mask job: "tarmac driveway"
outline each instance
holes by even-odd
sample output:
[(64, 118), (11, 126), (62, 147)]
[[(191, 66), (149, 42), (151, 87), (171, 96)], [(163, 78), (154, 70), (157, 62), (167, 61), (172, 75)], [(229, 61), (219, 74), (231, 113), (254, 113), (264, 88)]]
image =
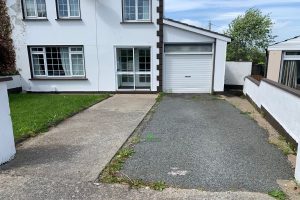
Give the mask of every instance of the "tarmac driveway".
[(142, 132), (142, 141), (135, 146), (135, 154), (126, 162), (122, 172), (132, 178), (151, 182), (160, 181), (164, 181), (170, 186), (184, 188), (191, 188), (212, 191), (240, 191), (267, 192), (278, 188), (277, 179), (293, 179), (293, 171), (285, 155), (273, 145), (268, 143), (268, 136), (264, 130), (257, 125), (257, 123), (248, 116), (242, 113), (224, 100), (220, 100), (213, 96), (207, 95), (173, 95), (164, 97), (153, 116)]

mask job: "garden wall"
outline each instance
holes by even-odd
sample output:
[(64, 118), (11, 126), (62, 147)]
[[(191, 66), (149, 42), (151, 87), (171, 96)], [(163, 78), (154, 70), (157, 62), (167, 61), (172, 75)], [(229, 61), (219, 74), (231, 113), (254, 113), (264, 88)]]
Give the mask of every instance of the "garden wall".
[(244, 84), (245, 77), (251, 75), (252, 66), (252, 62), (226, 62), (225, 75), (225, 85), (230, 85), (243, 86)]
[(0, 76), (0, 112), (0, 142), (0, 165), (8, 161), (13, 158), (16, 152), (13, 133), (12, 123), (10, 114), (10, 110), (8, 97), (7, 90), (6, 81), (8, 81), (12, 78), (2, 78)]
[[(251, 77), (245, 78), (244, 93), (258, 108), (262, 110), (265, 115), (266, 119), (282, 134), (286, 135), (288, 140), (290, 136), (298, 145), (300, 141), (300, 122), (299, 118), (300, 110), (300, 91), (280, 84), (271, 80), (267, 79), (263, 79), (260, 82)], [(298, 148), (297, 161), (296, 167), (295, 178), (300, 182), (300, 148)]]

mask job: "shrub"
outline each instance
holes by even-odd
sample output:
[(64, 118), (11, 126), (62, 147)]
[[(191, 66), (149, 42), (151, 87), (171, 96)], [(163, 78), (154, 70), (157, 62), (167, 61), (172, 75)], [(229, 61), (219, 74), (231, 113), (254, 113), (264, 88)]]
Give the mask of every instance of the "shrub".
[(10, 22), (10, 18), (9, 18), (6, 5), (5, 0), (0, 0), (0, 51), (0, 75), (12, 75), (17, 73), (15, 63), (15, 53), (12, 39), (11, 38), (12, 30)]

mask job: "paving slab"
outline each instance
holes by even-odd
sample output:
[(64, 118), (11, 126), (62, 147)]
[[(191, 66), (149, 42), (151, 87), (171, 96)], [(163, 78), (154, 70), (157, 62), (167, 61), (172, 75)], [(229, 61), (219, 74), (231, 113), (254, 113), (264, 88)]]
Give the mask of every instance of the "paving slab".
[[(8, 176), (17, 177), (25, 177), (30, 180), (35, 180), (35, 189), (39, 189), (39, 178), (50, 180), (55, 184), (62, 181), (82, 182), (82, 183), (95, 181), (102, 170), (132, 133), (157, 100), (155, 100), (158, 95), (151, 95), (139, 94), (135, 95), (125, 94), (118, 94), (66, 120), (46, 133), (40, 135), (24, 142), (18, 146), (17, 151), (16, 158), (7, 164), (0, 166), (0, 189)], [(0, 195), (1, 200), (4, 197)], [(4, 174), (7, 177), (3, 178)]]
[(280, 189), (277, 183), (278, 179), (289, 180), (293, 179), (293, 170), (286, 156), (275, 146), (268, 143), (268, 136), (265, 130), (258, 126), (259, 125), (245, 113), (243, 113), (224, 100), (219, 100), (215, 96), (205, 95), (170, 95), (163, 98), (152, 118), (146, 125), (142, 133), (142, 142), (135, 146), (135, 153), (132, 157), (128, 159), (122, 172), (133, 179), (140, 179), (151, 182), (164, 181), (169, 185), (174, 187), (222, 192), (223, 191), (235, 191), (268, 192), (275, 189)]

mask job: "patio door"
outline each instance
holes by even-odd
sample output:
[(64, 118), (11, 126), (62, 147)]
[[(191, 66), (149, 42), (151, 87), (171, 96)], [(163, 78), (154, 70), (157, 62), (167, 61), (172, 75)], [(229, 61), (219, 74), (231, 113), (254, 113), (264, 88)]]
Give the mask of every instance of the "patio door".
[(151, 57), (150, 48), (141, 48), (116, 48), (117, 58), (117, 90), (151, 90)]

